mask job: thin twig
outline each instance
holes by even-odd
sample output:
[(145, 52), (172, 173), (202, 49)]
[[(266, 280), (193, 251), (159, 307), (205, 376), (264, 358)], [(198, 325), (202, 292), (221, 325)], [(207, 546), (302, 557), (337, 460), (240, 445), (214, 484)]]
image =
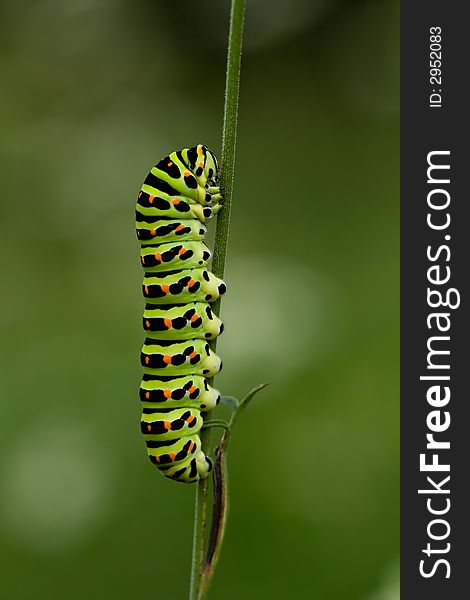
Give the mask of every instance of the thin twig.
[[(245, 0), (232, 0), (228, 46), (222, 146), (220, 177), (220, 183), (224, 200), (223, 209), (218, 213), (213, 257), (212, 262), (212, 271), (217, 277), (222, 278), (224, 274), (228, 239), (235, 161), (240, 72), (245, 5)], [(209, 479), (202, 479), (197, 484), (193, 541), (192, 567), (189, 600), (202, 600), (201, 591), (201, 583), (205, 553), (206, 537), (207, 504), (209, 487)], [(202, 450), (207, 453), (210, 447), (210, 427), (201, 432)], [(214, 303), (213, 310), (217, 316), (220, 311), (220, 299)], [(211, 346), (214, 351), (216, 347), (216, 339)]]

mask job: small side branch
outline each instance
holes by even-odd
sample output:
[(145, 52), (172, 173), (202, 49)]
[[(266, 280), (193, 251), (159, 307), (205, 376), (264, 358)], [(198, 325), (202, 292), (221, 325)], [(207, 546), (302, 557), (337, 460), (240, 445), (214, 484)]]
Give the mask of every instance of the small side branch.
[(237, 405), (226, 428), (216, 452), (216, 458), (213, 470), (213, 481), (214, 485), (212, 521), (205, 560), (203, 565), (200, 595), (199, 599), (203, 600), (207, 591), (215, 570), (219, 557), (226, 527), (229, 504), (227, 458), (229, 443), (233, 428), (240, 415), (245, 409), (254, 396), (269, 384), (265, 383), (256, 387), (247, 394)]

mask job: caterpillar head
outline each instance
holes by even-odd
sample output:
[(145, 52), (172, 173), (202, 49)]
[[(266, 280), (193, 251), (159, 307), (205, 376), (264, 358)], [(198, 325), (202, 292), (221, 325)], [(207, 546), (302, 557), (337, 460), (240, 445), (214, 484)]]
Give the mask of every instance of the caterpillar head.
[(186, 155), (189, 167), (198, 180), (198, 183), (204, 187), (208, 183), (212, 185), (216, 184), (218, 177), (218, 164), (217, 159), (213, 152), (208, 149), (205, 145), (201, 144), (196, 146), (189, 148)]
[(222, 198), (218, 184), (218, 164), (216, 156), (205, 146), (199, 143), (199, 145), (188, 149), (184, 155), (191, 171), (196, 178), (198, 186), (197, 189), (197, 201), (204, 206), (214, 206), (220, 203)]
[(204, 147), (206, 151), (204, 165), (204, 172), (207, 180), (206, 185), (217, 185), (218, 179), (218, 162), (216, 157), (210, 150)]

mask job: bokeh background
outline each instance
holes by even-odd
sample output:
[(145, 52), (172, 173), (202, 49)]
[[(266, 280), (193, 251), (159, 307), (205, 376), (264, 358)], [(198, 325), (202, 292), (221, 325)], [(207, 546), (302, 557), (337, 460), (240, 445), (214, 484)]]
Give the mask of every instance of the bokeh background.
[[(187, 597), (195, 489), (163, 480), (148, 461), (138, 427), (141, 330), (141, 271), (133, 225), (135, 196), (149, 168), (169, 151), (201, 142), (220, 152), (228, 10), (228, 1), (99, 0), (5, 0), (0, 3), (0, 67), (1, 283), (0, 528), (1, 594), (11, 600), (132, 598), (183, 599)], [(231, 513), (225, 544), (210, 597), (216, 599), (398, 600), (398, 4), (396, 0), (248, 0), (242, 80), (236, 184), (226, 277), (230, 289), (221, 309), (227, 327), (218, 348), (225, 365), (216, 385), (226, 394), (240, 396), (260, 382), (269, 381), (270, 387), (256, 398), (237, 426), (230, 454)]]

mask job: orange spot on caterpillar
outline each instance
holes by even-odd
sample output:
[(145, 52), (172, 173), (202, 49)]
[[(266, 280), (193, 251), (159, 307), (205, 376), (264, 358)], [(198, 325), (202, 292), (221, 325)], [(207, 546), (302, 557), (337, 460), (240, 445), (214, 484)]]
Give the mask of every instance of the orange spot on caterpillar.
[(180, 256), (186, 253), (187, 251), (187, 249), (183, 248), (182, 248), (178, 251), (178, 255)]
[(194, 315), (190, 318), (191, 323), (192, 322), (194, 322), (198, 320), (199, 316), (196, 314)]
[(174, 453), (169, 453), (169, 456), (172, 461), (174, 461), (176, 457), (176, 454)]
[(165, 398), (169, 399), (170, 397), (171, 399), (171, 394), (172, 394), (171, 390), (167, 389), (163, 391)]
[(178, 225), (176, 229), (175, 228), (176, 233), (178, 231), (180, 231), (186, 227), (183, 225)]
[(166, 430), (170, 430), (171, 428), (171, 422), (167, 421), (164, 422), (164, 427)]
[(163, 357), (163, 361), (167, 364), (171, 364), (171, 359), (172, 359), (171, 355), (164, 355)]
[(170, 292), (169, 291), (169, 285), (162, 285), (160, 286), (162, 291), (166, 293)]
[(146, 284), (144, 287), (144, 291), (147, 296), (149, 291), (148, 288), (148, 287)]
[(200, 162), (199, 165), (200, 168), (203, 168), (204, 167), (204, 163), (202, 162)]
[(150, 232), (151, 235), (155, 235), (156, 233), (156, 229), (151, 229)]
[(173, 199), (172, 202), (174, 206), (175, 204), (175, 206), (179, 204), (182, 201), (178, 199)]
[(155, 196), (153, 195), (149, 195), (149, 203), (152, 204), (154, 200)]
[(160, 461), (160, 457), (159, 456), (155, 456), (155, 459), (158, 464)]
[(191, 175), (189, 171), (185, 171), (184, 174), (185, 179), (186, 177), (190, 177), (190, 175)]
[(172, 327), (172, 319), (166, 318), (164, 320), (164, 325), (168, 328), (166, 329), (171, 329)]
[(192, 422), (195, 418), (193, 415), (190, 415), (186, 420), (186, 421), (188, 424)]
[(150, 431), (151, 431), (152, 426), (150, 425), (152, 424), (148, 424), (147, 426), (147, 430)]
[(194, 441), (193, 443), (192, 441), (188, 449), (188, 452), (191, 453), (195, 445)]
[(146, 320), (145, 323), (145, 325), (147, 329), (150, 328), (150, 324), (149, 320)]
[(190, 279), (190, 280), (187, 285), (189, 286), (187, 287), (191, 287), (197, 282), (194, 279)]
[(194, 393), (197, 389), (197, 387), (193, 385), (188, 391), (190, 392), (188, 393)]
[(200, 155), (203, 154), (202, 145), (199, 145), (197, 149), (197, 153)]
[(190, 357), (191, 359), (195, 357), (196, 355), (197, 357), (197, 353), (195, 351), (193, 352), (189, 355), (189, 359)]
[(155, 255), (154, 255), (156, 259), (160, 262), (162, 262), (162, 260), (161, 253), (155, 253)]
[(145, 362), (148, 366), (149, 362), (149, 358), (147, 355), (145, 358)]
[(150, 393), (148, 390), (145, 394), (146, 399), (148, 400), (150, 397)]
[(173, 165), (173, 162), (171, 161), (167, 163), (167, 166), (170, 167)]
[(144, 264), (144, 256), (142, 256), (141, 259), (141, 263)]

